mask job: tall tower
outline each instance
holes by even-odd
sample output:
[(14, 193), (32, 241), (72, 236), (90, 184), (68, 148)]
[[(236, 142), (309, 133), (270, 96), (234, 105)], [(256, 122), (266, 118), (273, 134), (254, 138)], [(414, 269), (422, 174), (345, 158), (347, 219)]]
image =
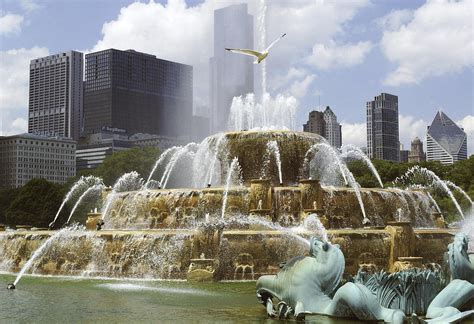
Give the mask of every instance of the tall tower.
[(28, 132), (42, 135), (51, 136), (67, 137), (76, 140), (80, 137), (82, 125), (83, 95), (83, 54), (75, 51), (71, 51), (31, 60), (30, 65), (29, 96)]
[(314, 110), (309, 113), (307, 123), (303, 124), (303, 132), (309, 132), (314, 133), (322, 136), (327, 139), (330, 145), (336, 148), (340, 148), (342, 145), (342, 141), (341, 124), (338, 124), (337, 117), (328, 105), (323, 112)]
[(193, 92), (192, 86), (193, 70), (192, 66), (160, 59), (153, 55), (132, 50), (123, 51), (114, 49), (100, 51), (85, 55), (86, 62), (85, 93), (84, 104), (85, 134), (97, 133), (109, 128), (122, 130), (131, 135), (138, 133), (162, 135), (174, 137), (191, 135), (192, 100)]
[(436, 115), (432, 123), (428, 128), (426, 137), (427, 145), (427, 149), (426, 160), (431, 161), (439, 161), (445, 164), (451, 164), (457, 161), (462, 160), (467, 158), (467, 137), (465, 132), (450, 119), (447, 115), (440, 111)]
[(375, 97), (373, 101), (368, 101), (366, 105), (367, 117), (367, 152), (369, 157), (373, 159), (386, 160), (397, 162), (399, 161), (399, 134), (398, 111), (398, 98), (397, 96), (385, 93), (381, 93), (380, 95)]
[(253, 16), (248, 14), (248, 9), (247, 4), (238, 4), (219, 9), (214, 11), (214, 55), (210, 60), (210, 108), (211, 132), (224, 131), (227, 127), (230, 108), (233, 97), (247, 94), (254, 91), (254, 83), (252, 58), (241, 55), (236, 55), (225, 50), (226, 47), (237, 48), (253, 48)]
[(323, 113), (325, 122), (325, 137), (333, 147), (338, 148), (342, 147), (342, 141), (341, 124), (338, 124), (337, 117), (328, 105)]

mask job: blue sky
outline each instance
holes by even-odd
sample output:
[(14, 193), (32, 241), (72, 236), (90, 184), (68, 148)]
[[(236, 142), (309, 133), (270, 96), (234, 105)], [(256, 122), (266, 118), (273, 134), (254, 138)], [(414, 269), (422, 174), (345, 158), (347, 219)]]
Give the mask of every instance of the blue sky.
[[(343, 123), (343, 142), (365, 146), (365, 102), (381, 92), (388, 92), (399, 96), (401, 142), (407, 146), (414, 136), (425, 137), (426, 126), (433, 118), (438, 109), (445, 111), (453, 120), (462, 124), (468, 134), (469, 153), (473, 153), (474, 131), (473, 74), (473, 3), (469, 1), (426, 1), (422, 0), (388, 1), (349, 0), (339, 1), (305, 0), (285, 1), (267, 0), (267, 43), (285, 31), (288, 35), (275, 49), (268, 59), (268, 81), (270, 94), (284, 93), (295, 96), (299, 100), (298, 124), (302, 124), (310, 110), (317, 108), (319, 99), (322, 106), (330, 105)], [(241, 2), (248, 2), (256, 24), (260, 6), (257, 1), (217, 0), (195, 1), (174, 0), (136, 3), (123, 0), (43, 0), (0, 0), (0, 107), (3, 135), (26, 131), (28, 78), (29, 59), (71, 49), (89, 51), (112, 47), (123, 49), (132, 48), (193, 65), (195, 73), (195, 105), (201, 106), (207, 104), (207, 64), (212, 48), (212, 13), (214, 9)]]

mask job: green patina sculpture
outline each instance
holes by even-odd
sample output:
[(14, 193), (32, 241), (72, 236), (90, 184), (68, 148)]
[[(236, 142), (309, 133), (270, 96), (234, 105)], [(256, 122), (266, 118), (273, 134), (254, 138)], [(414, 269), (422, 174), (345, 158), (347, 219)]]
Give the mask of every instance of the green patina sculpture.
[(280, 302), (278, 306), (278, 316), (285, 317), (292, 314), (297, 318), (303, 318), (306, 314), (315, 313), (348, 318), (357, 318), (363, 320), (383, 320), (389, 322), (402, 323), (405, 317), (402, 311), (389, 309), (381, 307), (372, 293), (364, 286), (360, 284), (348, 283), (337, 290), (332, 299), (330, 297), (341, 280), (345, 265), (345, 259), (338, 245), (333, 245), (313, 237), (310, 242), (310, 256), (294, 258), (282, 265), (281, 271), (277, 275), (261, 276), (257, 282), (257, 296), (260, 302), (266, 305), (268, 314), (274, 317), (272, 298), (277, 298)]
[[(281, 265), (281, 271), (276, 275), (261, 276), (257, 282), (257, 296), (260, 302), (265, 305), (269, 316), (278, 316), (284, 318), (292, 314), (297, 318), (303, 318), (307, 314), (315, 313), (338, 317), (355, 318), (362, 320), (376, 320), (395, 323), (403, 323), (405, 316), (404, 312), (398, 309), (389, 309), (381, 306), (375, 295), (364, 285), (356, 283), (347, 283), (334, 292), (340, 281), (344, 272), (345, 262), (344, 256), (337, 245), (322, 241), (314, 237), (310, 240), (310, 256), (304, 257), (296, 257)], [(445, 323), (461, 320), (473, 315), (474, 310), (461, 311), (471, 307), (474, 300), (474, 269), (467, 253), (468, 241), (466, 236), (458, 233), (453, 243), (449, 245), (449, 258), (453, 281), (442, 290), (431, 302), (426, 312), (427, 322), (432, 323)], [(273, 298), (279, 299), (276, 313), (273, 305)], [(426, 321), (420, 320), (414, 314), (412, 320)]]
[(448, 245), (448, 259), (451, 276), (452, 281), (438, 294), (430, 304), (425, 317), (432, 319), (425, 321), (429, 323), (443, 323), (454, 322), (474, 315), (474, 310), (467, 310), (463, 312), (459, 311), (473, 306), (474, 300), (474, 267), (467, 252), (469, 240), (467, 235), (458, 232), (455, 237), (453, 243)]

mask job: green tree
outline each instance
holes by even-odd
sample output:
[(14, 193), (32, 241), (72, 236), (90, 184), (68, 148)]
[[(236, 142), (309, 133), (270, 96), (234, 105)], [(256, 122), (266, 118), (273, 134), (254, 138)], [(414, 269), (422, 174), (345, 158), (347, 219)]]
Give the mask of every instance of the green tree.
[(127, 150), (116, 152), (104, 159), (104, 162), (94, 170), (84, 170), (78, 174), (78, 176), (83, 175), (90, 175), (89, 174), (101, 177), (106, 185), (113, 185), (114, 183), (122, 174), (133, 171), (137, 171), (142, 177), (147, 177), (160, 153), (159, 149), (154, 147), (135, 147)]
[(9, 206), (6, 211), (6, 223), (10, 225), (30, 225), (38, 227), (47, 227), (49, 223), (54, 217), (63, 199), (65, 188), (61, 185), (52, 183), (44, 179), (34, 179), (29, 181), (26, 185), (19, 189), (17, 194)]
[(0, 224), (6, 224), (6, 212), (12, 201), (15, 199), (19, 192), (19, 189), (15, 188), (11, 188), (13, 189), (4, 189), (0, 190)]

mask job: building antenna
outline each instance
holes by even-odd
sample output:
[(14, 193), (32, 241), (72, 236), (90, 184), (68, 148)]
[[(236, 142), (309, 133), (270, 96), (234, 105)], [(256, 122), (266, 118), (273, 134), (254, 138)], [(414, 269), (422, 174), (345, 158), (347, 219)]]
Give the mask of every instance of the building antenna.
[(318, 94), (318, 110), (321, 110), (320, 99), (320, 94)]

